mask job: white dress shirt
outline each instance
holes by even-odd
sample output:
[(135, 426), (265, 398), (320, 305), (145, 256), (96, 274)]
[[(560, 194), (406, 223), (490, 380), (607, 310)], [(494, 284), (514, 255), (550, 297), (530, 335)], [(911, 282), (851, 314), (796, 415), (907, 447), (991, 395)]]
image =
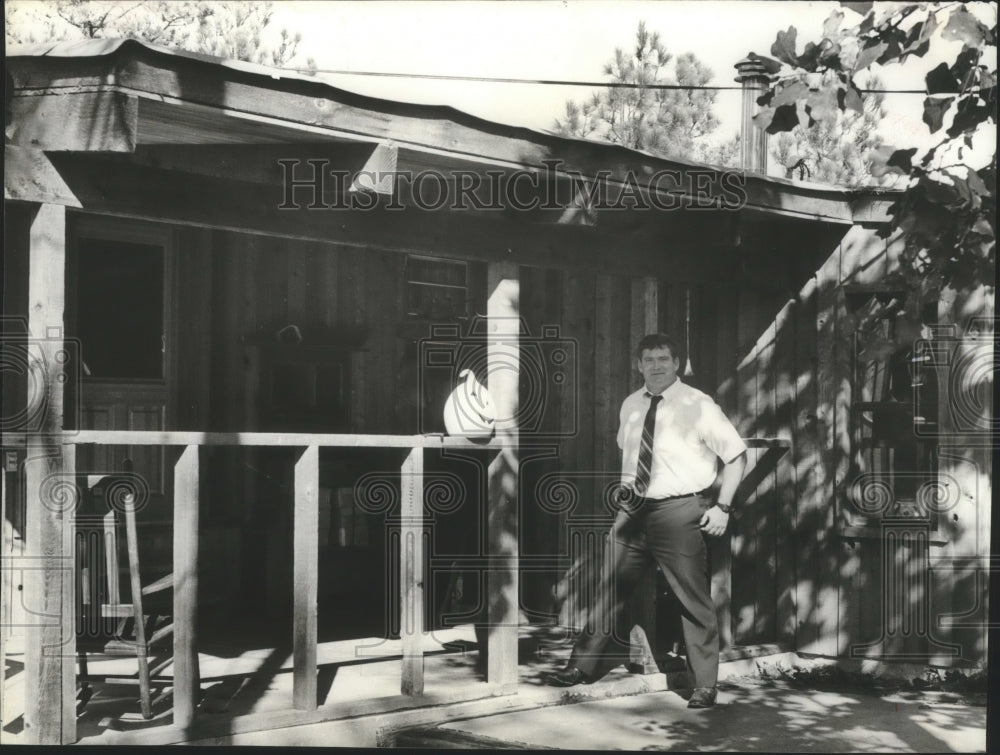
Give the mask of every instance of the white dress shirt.
[[(644, 496), (651, 498), (659, 498), (697, 493), (711, 486), (717, 475), (717, 458), (728, 464), (746, 450), (746, 446), (734, 427), (711, 397), (678, 379), (663, 391), (656, 413), (649, 484)], [(622, 404), (617, 442), (622, 451), (622, 484), (631, 488), (635, 479), (644, 420), (651, 401), (644, 386), (626, 398)]]

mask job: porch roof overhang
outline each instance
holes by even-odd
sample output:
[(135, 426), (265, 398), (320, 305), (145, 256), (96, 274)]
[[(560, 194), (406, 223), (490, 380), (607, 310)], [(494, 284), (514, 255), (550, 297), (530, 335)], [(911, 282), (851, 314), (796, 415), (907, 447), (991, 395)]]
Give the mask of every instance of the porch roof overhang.
[[(257, 233), (470, 259), (503, 260), (530, 265), (583, 267), (610, 272), (695, 278), (753, 259), (780, 273), (784, 266), (774, 253), (797, 254), (805, 232), (823, 247), (853, 225), (882, 225), (898, 192), (808, 185), (756, 174), (738, 174), (713, 166), (666, 159), (632, 149), (488, 121), (449, 107), (385, 100), (338, 88), (316, 77), (127, 40), (89, 40), (12, 48), (8, 53), (8, 104), (5, 199), (61, 204), (97, 212)], [(356, 190), (360, 171), (384, 171), (396, 177), (360, 192), (385, 204), (386, 195), (411, 209), (413, 197), (398, 177), (430, 171), (447, 176), (454, 191), (462, 175), (495, 176), (512, 183), (528, 175), (516, 188), (538, 204), (529, 210), (502, 208), (392, 212), (373, 201), (374, 211), (329, 213), (279, 208), (289, 177), (284, 157), (302, 166), (311, 159), (327, 160), (355, 178), (345, 195)], [(594, 208), (594, 186), (603, 187), (607, 197), (637, 195), (653, 212)]]

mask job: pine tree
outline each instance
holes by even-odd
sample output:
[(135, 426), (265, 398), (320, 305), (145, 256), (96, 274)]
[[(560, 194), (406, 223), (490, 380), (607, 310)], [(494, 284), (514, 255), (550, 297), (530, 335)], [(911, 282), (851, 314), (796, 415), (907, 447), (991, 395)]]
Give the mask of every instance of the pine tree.
[[(154, 44), (175, 47), (225, 58), (241, 60), (277, 67), (290, 66), (298, 57), (302, 34), (280, 29), (276, 43), (269, 43), (264, 39), (272, 24), (273, 2), (223, 2), (152, 0), (129, 2), (118, 0), (59, 0), (55, 2), (28, 2), (12, 0), (5, 3), (6, 44), (33, 43), (81, 39), (112, 38), (131, 38)], [(315, 62), (310, 58), (302, 62), (300, 67), (315, 71)]]
[[(711, 90), (699, 89), (712, 79), (712, 71), (699, 61), (693, 53), (685, 53), (674, 59), (662, 42), (658, 33), (648, 31), (645, 22), (640, 22), (636, 34), (634, 51), (631, 55), (619, 48), (615, 49), (614, 58), (605, 65), (604, 72), (612, 85), (581, 102), (566, 101), (564, 118), (555, 120), (554, 129), (562, 135), (599, 139), (669, 157), (690, 159), (697, 157), (701, 140), (715, 129), (719, 123), (712, 110), (717, 95)], [(695, 88), (682, 90), (648, 88), (660, 84), (677, 84)], [(666, 67), (673, 61), (672, 71)]]
[[(883, 141), (877, 130), (879, 123), (885, 117), (883, 93), (872, 92), (862, 97), (862, 111), (833, 109), (813, 115), (815, 123), (811, 126), (800, 123), (789, 132), (781, 132), (772, 142), (771, 154), (780, 166), (784, 166), (786, 178), (839, 185), (867, 185), (881, 183), (871, 172), (873, 160)], [(878, 90), (883, 88), (883, 82), (874, 75), (865, 80), (865, 90)]]

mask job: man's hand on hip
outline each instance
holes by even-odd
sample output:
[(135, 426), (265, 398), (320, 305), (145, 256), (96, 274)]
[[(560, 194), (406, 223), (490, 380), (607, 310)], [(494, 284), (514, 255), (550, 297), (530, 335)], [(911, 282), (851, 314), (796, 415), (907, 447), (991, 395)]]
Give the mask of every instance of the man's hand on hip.
[(708, 535), (713, 536), (720, 536), (726, 531), (729, 519), (729, 515), (713, 504), (703, 515), (699, 523), (700, 528)]

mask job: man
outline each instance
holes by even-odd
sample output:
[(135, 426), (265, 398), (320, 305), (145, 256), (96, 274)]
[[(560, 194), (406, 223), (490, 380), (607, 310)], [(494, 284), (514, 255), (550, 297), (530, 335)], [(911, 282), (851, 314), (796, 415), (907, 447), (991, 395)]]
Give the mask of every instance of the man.
[[(658, 565), (682, 608), (682, 627), (694, 689), (687, 707), (706, 708), (715, 703), (719, 647), (717, 620), (710, 592), (706, 545), (703, 535), (720, 536), (727, 530), (732, 500), (746, 466), (746, 447), (735, 428), (709, 396), (683, 383), (678, 376), (681, 361), (678, 346), (668, 335), (646, 335), (637, 346), (637, 365), (646, 385), (623, 400), (617, 439), (622, 452), (622, 484), (619, 509), (607, 547), (601, 585), (584, 632), (575, 644), (567, 667), (548, 676), (550, 685), (567, 686), (594, 681), (613, 638), (624, 604), (645, 569)], [(724, 463), (717, 499), (713, 506), (706, 494), (716, 480), (718, 458)]]

